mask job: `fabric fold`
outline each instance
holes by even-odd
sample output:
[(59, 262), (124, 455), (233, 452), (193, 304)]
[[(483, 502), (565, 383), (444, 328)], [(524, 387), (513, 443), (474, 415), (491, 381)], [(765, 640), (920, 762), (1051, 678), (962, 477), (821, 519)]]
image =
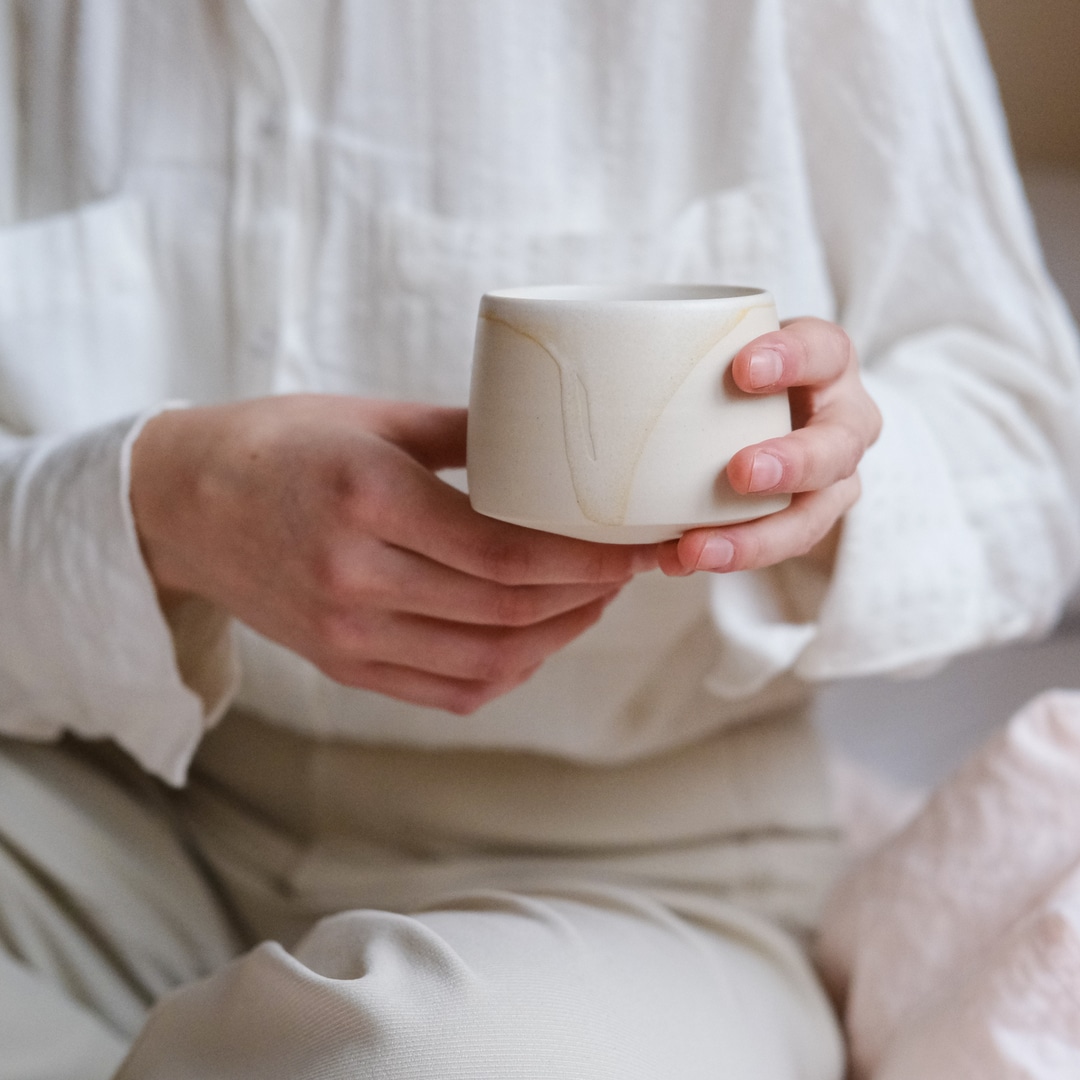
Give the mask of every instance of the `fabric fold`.
[(6, 615), (0, 622), (0, 721), (6, 734), (45, 740), (69, 731), (86, 738), (113, 738), (149, 770), (172, 784), (181, 784), (202, 734), (221, 715), (235, 688), (226, 621), (217, 611), (188, 607), (181, 618), (182, 636), (176, 640), (159, 607), (153, 584), (142, 559), (128, 497), (131, 446), (156, 409), (71, 437), (53, 436), (7, 443), (0, 464), (0, 604)]
[(843, 1009), (856, 1077), (890, 1080), (916, 1076), (928, 1080), (977, 1075), (981, 1080), (1066, 1080), (1080, 1056), (1080, 1000), (1073, 975), (1080, 970), (1080, 844), (1074, 824), (1080, 817), (1080, 692), (1055, 691), (1036, 698), (934, 793), (908, 825), (852, 868), (829, 899), (819, 939), (819, 963)]

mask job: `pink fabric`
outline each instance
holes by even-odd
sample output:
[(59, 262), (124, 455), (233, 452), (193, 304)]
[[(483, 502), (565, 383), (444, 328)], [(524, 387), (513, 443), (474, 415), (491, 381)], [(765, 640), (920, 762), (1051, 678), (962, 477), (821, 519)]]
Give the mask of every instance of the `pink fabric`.
[(918, 789), (905, 786), (849, 757), (835, 754), (829, 762), (830, 781), (834, 816), (841, 825), (846, 853), (849, 859), (856, 859), (876, 849), (884, 840), (907, 824), (915, 815), (925, 801), (925, 793)]
[(1080, 693), (1055, 691), (1035, 699), (933, 794), (910, 823), (851, 869), (829, 901), (819, 944), (821, 967), (844, 1009), (854, 1076), (860, 1080), (1014, 1080), (1076, 1080), (1080, 1075)]

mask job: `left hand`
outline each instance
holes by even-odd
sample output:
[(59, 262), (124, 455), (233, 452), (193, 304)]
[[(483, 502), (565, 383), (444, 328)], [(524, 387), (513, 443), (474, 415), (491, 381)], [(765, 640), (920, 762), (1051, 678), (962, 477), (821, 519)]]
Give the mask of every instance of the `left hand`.
[(849, 337), (839, 326), (816, 318), (801, 318), (785, 323), (779, 331), (763, 335), (742, 349), (731, 362), (734, 382), (747, 393), (767, 394), (789, 389), (793, 432), (741, 449), (731, 458), (726, 471), (731, 486), (739, 493), (793, 492), (790, 507), (771, 515), (736, 525), (692, 530), (660, 547), (660, 565), (666, 574), (677, 576), (700, 570), (723, 572), (767, 567), (793, 557), (811, 555), (830, 568), (841, 519), (859, 497), (858, 463), (881, 432), (881, 414), (861, 382), (858, 359)]

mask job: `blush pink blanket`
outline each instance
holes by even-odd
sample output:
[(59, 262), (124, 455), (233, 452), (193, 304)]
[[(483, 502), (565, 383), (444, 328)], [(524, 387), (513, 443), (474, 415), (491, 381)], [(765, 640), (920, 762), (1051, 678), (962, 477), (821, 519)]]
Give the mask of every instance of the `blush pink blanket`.
[(843, 1009), (854, 1078), (869, 1080), (1080, 1080), (1080, 692), (1054, 691), (1034, 700), (924, 802), (910, 822), (851, 868), (828, 903), (819, 943), (820, 966)]

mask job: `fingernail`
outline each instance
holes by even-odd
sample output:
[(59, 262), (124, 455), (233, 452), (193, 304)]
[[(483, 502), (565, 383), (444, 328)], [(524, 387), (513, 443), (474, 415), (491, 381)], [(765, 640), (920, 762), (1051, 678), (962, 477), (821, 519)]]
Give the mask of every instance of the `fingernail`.
[(715, 535), (707, 538), (698, 557), (696, 568), (700, 570), (721, 570), (728, 566), (734, 557), (735, 551), (733, 544), (722, 536)]
[(774, 384), (781, 378), (783, 371), (783, 363), (781, 355), (774, 350), (764, 349), (753, 352), (749, 361), (749, 381), (752, 388), (763, 388)]
[(760, 452), (755, 455), (751, 467), (748, 490), (752, 492), (758, 492), (773, 488), (781, 481), (783, 474), (783, 466), (780, 460), (772, 454), (765, 452)]

